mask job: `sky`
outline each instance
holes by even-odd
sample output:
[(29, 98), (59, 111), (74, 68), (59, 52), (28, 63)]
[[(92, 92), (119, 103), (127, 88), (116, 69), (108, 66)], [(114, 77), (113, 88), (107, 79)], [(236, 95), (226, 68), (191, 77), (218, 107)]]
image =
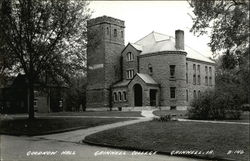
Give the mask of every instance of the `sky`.
[(188, 2), (183, 0), (184, 1), (90, 1), (89, 8), (93, 11), (92, 18), (94, 18), (105, 15), (108, 16), (123, 20), (125, 21), (125, 45), (129, 42), (133, 43), (152, 32), (153, 31), (165, 34), (174, 37), (175, 30), (180, 29), (184, 31), (185, 35), (185, 44), (200, 52), (203, 56), (212, 57), (212, 53), (207, 43), (209, 43), (209, 36), (205, 35), (198, 37), (190, 32), (193, 23), (189, 14), (193, 15), (192, 14), (192, 9), (189, 5)]

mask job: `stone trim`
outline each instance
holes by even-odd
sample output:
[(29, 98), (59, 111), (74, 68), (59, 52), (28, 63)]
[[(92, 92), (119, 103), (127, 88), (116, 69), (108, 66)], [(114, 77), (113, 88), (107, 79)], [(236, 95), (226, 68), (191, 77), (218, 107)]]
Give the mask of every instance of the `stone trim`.
[(155, 56), (167, 54), (176, 54), (185, 55), (186, 57), (187, 53), (184, 51), (163, 51), (159, 52), (147, 53), (137, 56), (141, 58), (142, 57), (146, 57)]

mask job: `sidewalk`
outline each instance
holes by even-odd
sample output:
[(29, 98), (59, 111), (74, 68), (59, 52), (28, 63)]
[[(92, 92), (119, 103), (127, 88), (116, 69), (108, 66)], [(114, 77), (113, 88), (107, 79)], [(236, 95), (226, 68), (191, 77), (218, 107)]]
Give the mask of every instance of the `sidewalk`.
[[(55, 134), (43, 135), (39, 136), (35, 136), (33, 137), (46, 139), (53, 140), (58, 140), (68, 142), (81, 142), (86, 136), (102, 131), (118, 127), (129, 125), (142, 122), (148, 121), (152, 120), (155, 115), (152, 114), (153, 110), (149, 111), (142, 111), (141, 115), (145, 117), (138, 117), (137, 120), (132, 120), (114, 123), (112, 124), (103, 125), (90, 128), (86, 129), (74, 130), (75, 131), (66, 132)], [(97, 116), (96, 118), (98, 118)]]

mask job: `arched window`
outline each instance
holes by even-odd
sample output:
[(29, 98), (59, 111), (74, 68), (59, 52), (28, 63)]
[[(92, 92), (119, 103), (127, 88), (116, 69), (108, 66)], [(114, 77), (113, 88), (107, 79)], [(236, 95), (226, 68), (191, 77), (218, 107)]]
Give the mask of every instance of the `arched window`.
[(114, 37), (117, 37), (117, 29), (114, 29)]
[(153, 68), (151, 64), (148, 64), (148, 70), (150, 75), (154, 74), (153, 73)]
[(126, 93), (124, 90), (123, 93), (124, 101), (126, 101), (127, 100)]
[(114, 102), (118, 101), (117, 100), (117, 94), (118, 93), (114, 92)]
[(107, 35), (109, 35), (109, 27), (107, 27), (106, 30)]
[(198, 98), (200, 98), (201, 97), (201, 93), (199, 89), (198, 94)]
[(122, 95), (121, 92), (117, 93), (119, 94), (119, 101), (123, 100), (122, 99)]
[(186, 100), (188, 103), (188, 90), (186, 90)]
[(134, 55), (130, 52), (128, 52), (127, 55), (127, 60), (129, 61), (133, 61), (134, 59)]
[(124, 33), (125, 32), (121, 31), (121, 38), (124, 38)]
[(196, 90), (195, 89), (193, 93), (193, 97), (195, 100), (197, 96), (196, 95)]

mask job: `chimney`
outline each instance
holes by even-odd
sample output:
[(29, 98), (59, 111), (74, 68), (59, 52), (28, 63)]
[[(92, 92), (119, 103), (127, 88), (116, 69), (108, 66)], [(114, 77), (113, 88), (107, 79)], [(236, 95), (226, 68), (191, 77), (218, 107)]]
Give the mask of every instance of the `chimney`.
[(175, 33), (175, 46), (177, 50), (184, 50), (184, 31), (182, 30), (176, 30)]

